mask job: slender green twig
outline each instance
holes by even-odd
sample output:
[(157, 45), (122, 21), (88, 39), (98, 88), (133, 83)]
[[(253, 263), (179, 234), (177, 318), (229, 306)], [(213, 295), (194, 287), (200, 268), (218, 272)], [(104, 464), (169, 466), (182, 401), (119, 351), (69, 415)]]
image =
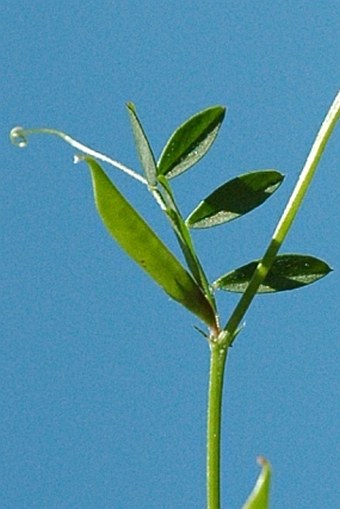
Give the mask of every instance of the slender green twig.
[(229, 346), (231, 345), (237, 333), (242, 320), (256, 294), (259, 287), (267, 275), (284, 240), (295, 218), (310, 184), (322, 154), (340, 116), (340, 91), (335, 98), (323, 122), (310, 151), (297, 183), (280, 219), (265, 253), (258, 265), (247, 288), (230, 317), (224, 329), (217, 338), (213, 336), (210, 340), (211, 355), (210, 363), (208, 413), (207, 432), (207, 509), (220, 509), (220, 448), (221, 440), (220, 435), (223, 383), (225, 363)]
[(163, 176), (159, 176), (158, 179), (161, 186), (164, 192), (164, 200), (166, 204), (166, 214), (170, 221), (171, 226), (174, 231), (189, 267), (195, 279), (201, 287), (216, 313), (217, 323), (218, 321), (215, 297), (201, 263), (197, 255), (191, 235), (190, 231), (176, 203), (173, 191), (167, 179)]
[(220, 509), (220, 465), (221, 443), (221, 421), (222, 403), (223, 381), (228, 347), (221, 348), (219, 344), (215, 342), (211, 342), (210, 346), (211, 350), (210, 363), (209, 388), (207, 423), (207, 509)]
[(251, 303), (256, 294), (259, 287), (267, 275), (284, 240), (294, 220), (312, 180), (321, 157), (327, 143), (340, 117), (340, 90), (334, 100), (321, 126), (307, 158), (296, 185), (280, 219), (267, 249), (262, 259), (259, 263), (247, 288), (229, 319), (224, 329), (227, 333), (224, 342), (230, 343), (233, 339), (234, 335)]

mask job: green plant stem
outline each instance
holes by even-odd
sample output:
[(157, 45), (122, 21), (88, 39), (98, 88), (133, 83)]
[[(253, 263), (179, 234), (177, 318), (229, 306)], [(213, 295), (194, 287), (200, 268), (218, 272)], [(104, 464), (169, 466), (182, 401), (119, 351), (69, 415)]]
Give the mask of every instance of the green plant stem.
[(217, 342), (211, 342), (210, 347), (211, 351), (210, 358), (209, 390), (208, 395), (207, 433), (207, 509), (220, 509), (220, 478), (221, 424), (222, 402), (223, 385), (224, 373), (228, 347), (223, 347)]
[(228, 347), (233, 341), (243, 318), (256, 294), (259, 287), (267, 275), (283, 242), (286, 237), (300, 207), (314, 175), (322, 154), (340, 116), (340, 91), (335, 98), (320, 128), (296, 185), (280, 219), (265, 253), (258, 265), (248, 286), (230, 317), (224, 329), (218, 337), (210, 340), (211, 353), (209, 383), (208, 417), (207, 430), (207, 509), (220, 509), (220, 454), (222, 399), (224, 372)]
[(229, 319), (224, 329), (226, 333), (222, 343), (231, 344), (238, 328), (253, 299), (255, 296), (260, 285), (267, 275), (283, 242), (289, 231), (310, 185), (323, 152), (330, 137), (340, 117), (340, 92), (338, 92), (330, 107), (313, 144), (292, 194), (278, 223), (268, 247), (262, 259), (259, 263), (247, 288)]

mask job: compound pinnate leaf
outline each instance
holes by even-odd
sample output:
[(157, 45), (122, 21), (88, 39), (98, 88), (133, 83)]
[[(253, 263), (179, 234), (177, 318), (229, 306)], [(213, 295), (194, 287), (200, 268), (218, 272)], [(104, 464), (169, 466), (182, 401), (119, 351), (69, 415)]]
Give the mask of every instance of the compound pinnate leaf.
[(257, 461), (262, 467), (261, 471), (252, 492), (243, 506), (242, 509), (269, 509), (269, 495), (271, 475), (271, 468), (269, 463), (263, 457), (259, 457)]
[[(291, 290), (306, 286), (317, 281), (327, 275), (332, 270), (326, 262), (308, 255), (292, 254), (284, 254), (277, 256), (268, 274), (258, 289), (258, 293), (267, 293)], [(226, 274), (215, 281), (212, 286), (216, 289), (220, 289), (231, 292), (243, 293), (246, 289), (260, 260), (249, 263), (241, 267)]]
[(258, 170), (241, 175), (227, 182), (218, 188), (200, 203), (189, 216), (186, 221), (189, 227), (194, 228), (206, 228), (218, 225), (235, 219), (251, 211), (262, 204), (266, 200), (275, 192), (282, 182), (284, 178), (282, 174), (274, 170)]
[(158, 162), (158, 174), (165, 175), (169, 178), (172, 178), (180, 174), (195, 164), (206, 154), (216, 137), (225, 115), (226, 109), (221, 106), (212, 106), (198, 113), (190, 118), (179, 127), (171, 136), (162, 152)]
[(141, 123), (137, 115), (136, 108), (132, 102), (127, 103), (127, 107), (130, 118), (131, 123), (136, 145), (138, 154), (141, 164), (146, 176), (148, 183), (152, 186), (156, 186), (157, 182), (156, 179), (157, 173), (156, 162), (149, 142), (143, 128)]
[(144, 220), (127, 201), (116, 188), (100, 166), (94, 159), (87, 157), (85, 159), (91, 171), (95, 202), (99, 214), (108, 231), (121, 247), (155, 282), (159, 284), (168, 295), (180, 303), (197, 316), (209, 326), (214, 326), (215, 322), (214, 311), (203, 293), (190, 275)]

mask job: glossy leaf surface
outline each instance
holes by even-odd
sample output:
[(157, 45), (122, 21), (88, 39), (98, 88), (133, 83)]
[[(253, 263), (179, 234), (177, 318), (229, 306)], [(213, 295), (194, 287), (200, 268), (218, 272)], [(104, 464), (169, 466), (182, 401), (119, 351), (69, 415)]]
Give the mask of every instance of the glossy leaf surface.
[(269, 509), (269, 495), (271, 475), (271, 469), (269, 463), (262, 457), (258, 458), (258, 462), (262, 467), (261, 472), (257, 480), (253, 490), (247, 500), (241, 509)]
[(156, 163), (151, 147), (141, 123), (137, 115), (136, 108), (132, 102), (127, 103), (127, 107), (129, 114), (136, 145), (138, 154), (141, 164), (146, 176), (147, 181), (151, 186), (155, 186), (157, 182), (156, 179), (157, 171), (156, 167)]
[(241, 175), (227, 182), (218, 188), (200, 203), (187, 219), (188, 226), (192, 228), (206, 228), (218, 225), (235, 219), (251, 211), (262, 204), (266, 200), (275, 192), (282, 182), (284, 177), (282, 174), (274, 170), (260, 170)]
[(144, 220), (127, 201), (117, 189), (96, 161), (86, 157), (91, 173), (96, 207), (104, 224), (112, 236), (122, 248), (155, 282), (159, 284), (168, 295), (183, 305), (207, 324), (212, 326), (215, 321), (214, 313), (209, 303), (200, 288), (185, 269)]
[(158, 173), (166, 176), (172, 178), (180, 174), (195, 164), (206, 154), (216, 137), (225, 115), (225, 108), (221, 106), (215, 106), (206, 109), (198, 113), (190, 118), (179, 127), (171, 136), (162, 152), (158, 162)]
[[(258, 293), (266, 293), (292, 290), (309, 285), (324, 277), (332, 270), (326, 262), (308, 255), (286, 254), (277, 256), (267, 276), (259, 288)], [(250, 263), (230, 272), (223, 276), (213, 283), (214, 288), (232, 292), (243, 293), (247, 287), (260, 260), (250, 262)]]

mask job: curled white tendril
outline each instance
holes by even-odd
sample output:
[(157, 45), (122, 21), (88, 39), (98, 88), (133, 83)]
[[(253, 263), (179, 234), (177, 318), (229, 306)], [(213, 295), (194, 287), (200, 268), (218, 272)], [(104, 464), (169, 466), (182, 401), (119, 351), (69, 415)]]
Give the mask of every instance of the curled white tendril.
[(23, 127), (17, 126), (10, 131), (10, 139), (12, 143), (16, 146), (20, 148), (24, 148), (27, 146), (28, 142), (27, 138), (23, 135), (24, 131)]
[[(78, 150), (83, 154), (85, 154), (107, 163), (124, 172), (145, 185), (149, 185), (148, 184), (145, 178), (123, 164), (107, 156), (84, 145), (63, 132), (54, 129), (46, 128), (24, 129), (23, 127), (17, 126), (10, 131), (10, 141), (16, 146), (20, 148), (25, 148), (28, 143), (28, 136), (32, 134), (48, 134), (57, 136), (70, 145)], [(79, 162), (84, 158), (80, 155), (76, 155), (74, 158), (74, 164)]]

